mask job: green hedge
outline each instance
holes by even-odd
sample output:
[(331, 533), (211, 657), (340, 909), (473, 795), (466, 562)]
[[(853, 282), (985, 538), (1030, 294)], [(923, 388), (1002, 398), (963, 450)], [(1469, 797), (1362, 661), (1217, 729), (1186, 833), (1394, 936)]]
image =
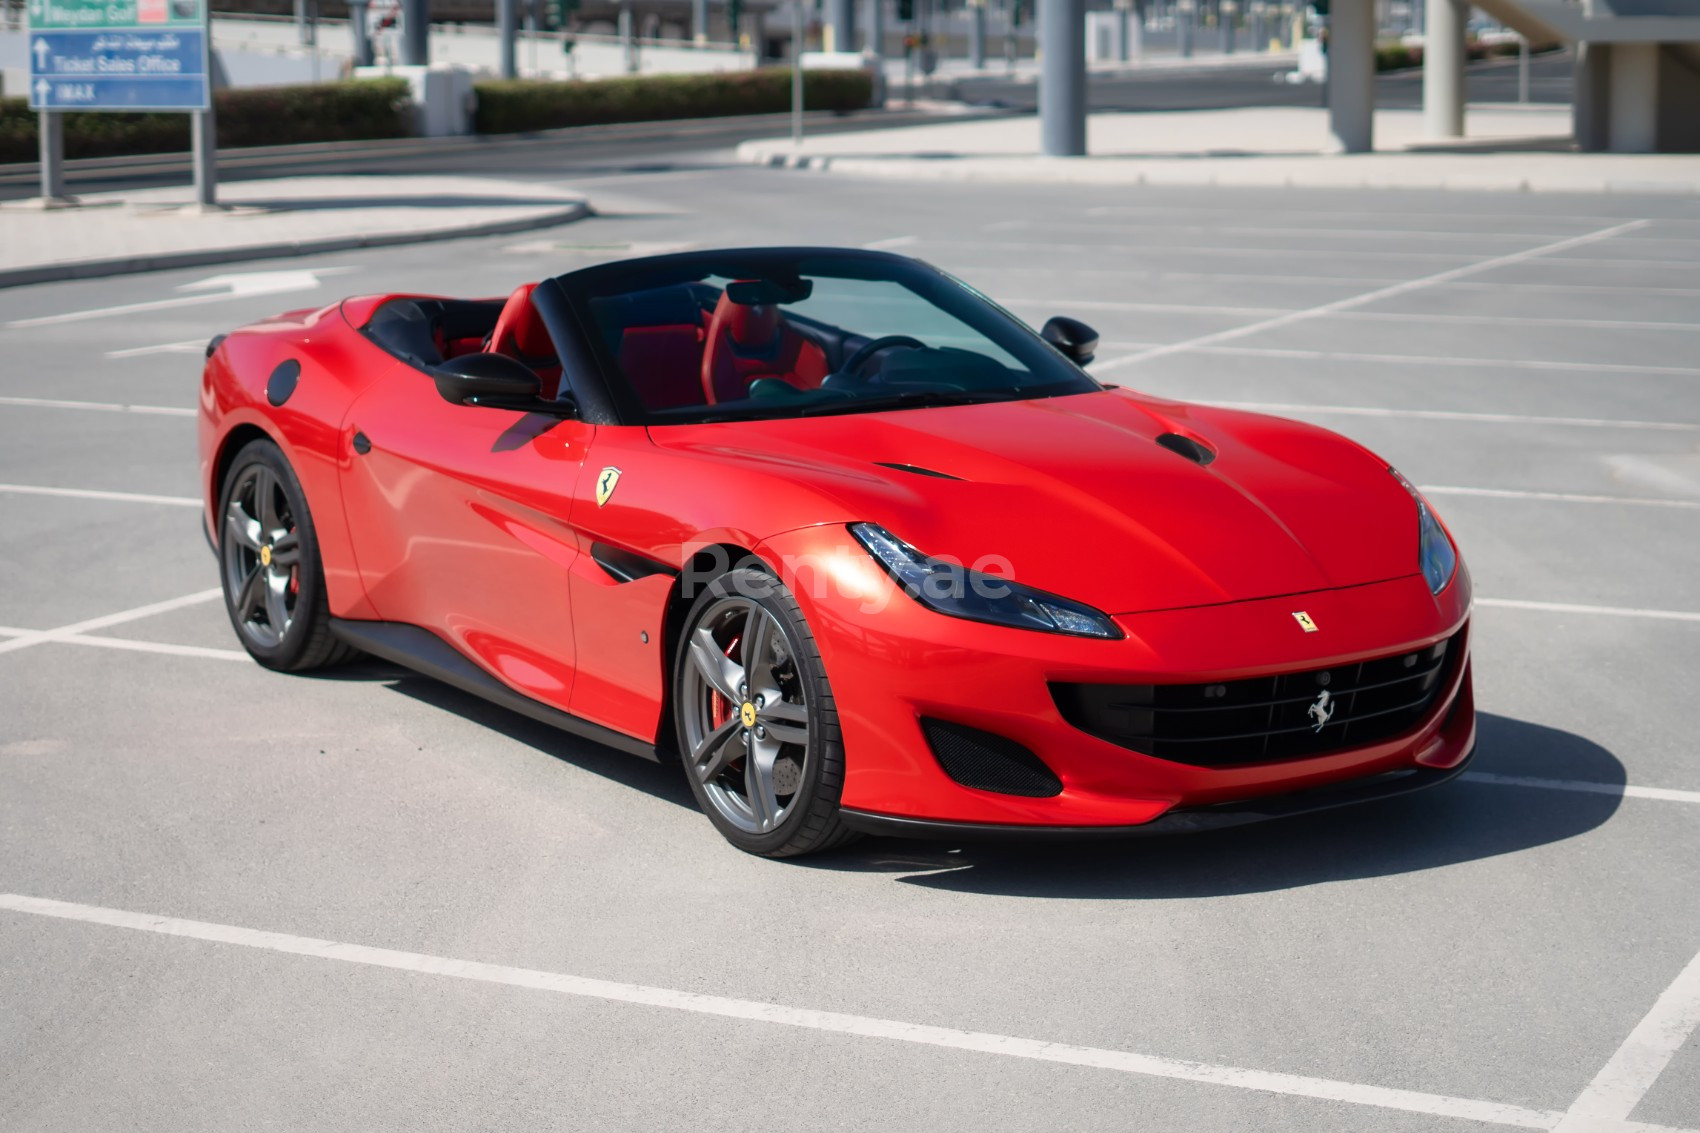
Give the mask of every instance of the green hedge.
[[(1376, 68), (1379, 72), (1421, 67), (1423, 60), (1423, 49), (1421, 45), (1409, 45), (1395, 42), (1376, 44)], [(1514, 40), (1488, 44), (1474, 41), (1467, 44), (1467, 58), (1472, 61), (1502, 57), (1515, 57), (1519, 52), (1519, 46)], [(1531, 43), (1531, 54), (1540, 54), (1558, 50), (1559, 44)]]
[[(479, 133), (510, 133), (599, 124), (784, 112), (791, 104), (791, 75), (788, 69), (774, 68), (746, 72), (653, 76), (560, 82), (544, 81), (493, 81), (476, 83), (477, 105), (475, 128)], [(850, 111), (867, 107), (872, 97), (871, 75), (860, 71), (806, 71), (804, 105), (811, 110)]]
[[(230, 89), (214, 92), (219, 146), (234, 147), (406, 137), (410, 131), (406, 111), (410, 94), (405, 80), (390, 78), (283, 87)], [(182, 151), (189, 149), (189, 117), (183, 114), (74, 112), (64, 115), (65, 152), (70, 159)], [(37, 118), (24, 99), (0, 99), (0, 162), (32, 162), (38, 158)]]

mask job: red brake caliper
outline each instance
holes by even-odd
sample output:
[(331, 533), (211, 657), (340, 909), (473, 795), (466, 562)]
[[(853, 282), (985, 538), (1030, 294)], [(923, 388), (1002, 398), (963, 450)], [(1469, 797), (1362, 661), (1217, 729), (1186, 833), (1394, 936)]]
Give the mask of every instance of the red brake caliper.
[[(734, 711), (732, 703), (717, 691), (710, 689), (710, 705), (711, 729), (717, 728), (733, 715)], [(741, 637), (735, 637), (726, 649), (727, 656), (731, 657), (738, 648)]]

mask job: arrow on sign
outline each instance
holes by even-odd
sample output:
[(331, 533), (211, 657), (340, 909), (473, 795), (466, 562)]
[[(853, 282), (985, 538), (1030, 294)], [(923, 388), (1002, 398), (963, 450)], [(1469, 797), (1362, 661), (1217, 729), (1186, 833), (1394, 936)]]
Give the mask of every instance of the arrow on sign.
[(45, 106), (49, 101), (48, 97), (52, 89), (49, 83), (44, 80), (38, 80), (35, 87), (38, 104)]
[(37, 59), (37, 68), (43, 70), (46, 68), (46, 60), (49, 53), (50, 49), (44, 40), (38, 37), (34, 42), (33, 49)]
[(32, 21), (38, 21), (42, 18), (44, 10), (44, 5), (43, 0), (31, 0), (30, 9), (30, 13)]

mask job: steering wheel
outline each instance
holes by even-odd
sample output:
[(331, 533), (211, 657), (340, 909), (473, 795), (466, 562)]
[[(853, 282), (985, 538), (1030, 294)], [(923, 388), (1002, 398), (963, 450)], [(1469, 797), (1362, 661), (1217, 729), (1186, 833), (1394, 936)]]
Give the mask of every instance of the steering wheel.
[(910, 336), (904, 335), (887, 335), (870, 340), (852, 354), (840, 368), (838, 372), (848, 377), (854, 377), (862, 366), (877, 353), (886, 349), (899, 346), (914, 349), (923, 350), (927, 349), (926, 344)]

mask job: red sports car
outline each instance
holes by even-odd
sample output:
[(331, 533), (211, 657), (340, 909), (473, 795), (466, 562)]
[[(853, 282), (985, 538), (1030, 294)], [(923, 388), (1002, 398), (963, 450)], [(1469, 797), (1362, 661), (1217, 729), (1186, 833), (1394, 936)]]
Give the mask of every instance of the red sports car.
[(212, 341), (199, 402), (201, 476), (231, 620), (245, 648), (265, 667), (296, 672), (372, 653), (581, 735), (650, 758), (678, 758), (709, 820), (738, 848), (774, 857), (823, 850), (860, 833), (1126, 833), (1215, 827), (1387, 796), (1454, 776), (1475, 747), (1469, 647), (1470, 582), (1448, 532), (1411, 483), (1357, 443), (1304, 423), (1144, 396), (1087, 377), (1097, 335), (1076, 320), (1054, 318), (1037, 334), (961, 281), (908, 257), (835, 248), (694, 252), (599, 265), (521, 287), (504, 301), (379, 294), (285, 314)]

